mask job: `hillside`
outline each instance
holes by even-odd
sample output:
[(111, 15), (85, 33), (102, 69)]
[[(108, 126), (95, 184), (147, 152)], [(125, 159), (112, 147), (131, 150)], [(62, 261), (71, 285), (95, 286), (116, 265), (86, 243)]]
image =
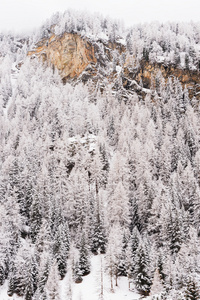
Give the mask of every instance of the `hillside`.
[(157, 298), (170, 300), (191, 299), (188, 295), (196, 294), (195, 299), (199, 298), (200, 248), (200, 124), (199, 93), (200, 27), (195, 23), (139, 25), (126, 30), (120, 22), (104, 18), (98, 15), (84, 15), (78, 12), (68, 11), (62, 14), (56, 14), (31, 36), (19, 37), (9, 35), (0, 37), (0, 215), (1, 222), (0, 259), (0, 298), (32, 300), (65, 300), (67, 290), (69, 300), (92, 299), (98, 298), (103, 281), (105, 292), (100, 299), (153, 299)]

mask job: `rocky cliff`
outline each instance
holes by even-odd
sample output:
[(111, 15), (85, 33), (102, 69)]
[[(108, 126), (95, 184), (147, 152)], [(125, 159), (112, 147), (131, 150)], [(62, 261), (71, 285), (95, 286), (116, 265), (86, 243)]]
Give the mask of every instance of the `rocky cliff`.
[[(58, 69), (63, 81), (78, 79), (85, 82), (91, 79), (95, 82), (101, 79), (101, 80), (106, 79), (115, 86), (118, 78), (121, 77), (123, 88), (130, 91), (136, 89), (143, 97), (152, 84), (152, 80), (155, 81), (155, 79), (162, 75), (166, 82), (170, 76), (172, 78), (177, 77), (184, 87), (188, 87), (190, 99), (194, 96), (198, 99), (200, 99), (200, 82), (199, 71), (193, 71), (186, 69), (181, 69), (173, 65), (166, 65), (159, 63), (152, 63), (141, 59), (139, 66), (133, 68), (127, 57), (126, 47), (120, 43), (100, 40), (96, 41), (93, 41), (88, 38), (83, 38), (79, 35), (75, 33), (65, 33), (59, 37), (54, 34), (48, 39), (41, 40), (32, 51), (29, 51), (28, 55), (34, 57), (38, 57), (49, 64)], [(141, 87), (141, 81), (144, 88)]]
[[(153, 85), (158, 77), (158, 79), (162, 76), (167, 82), (168, 78), (170, 78), (175, 79), (173, 78), (178, 78), (181, 83), (183, 88), (185, 87), (188, 88), (190, 98), (194, 96), (195, 96), (199, 99), (200, 99), (199, 95), (200, 89), (199, 82), (200, 84), (200, 73), (197, 71), (193, 71), (186, 69), (182, 69), (178, 68), (174, 65), (164, 65), (160, 63), (152, 63), (144, 61), (141, 61), (140, 66), (135, 72), (134, 77), (137, 82), (140, 82), (142, 79), (143, 85), (146, 88), (150, 88), (153, 80)], [(130, 77), (130, 71), (126, 67), (124, 73), (129, 77)]]
[(93, 45), (86, 39), (82, 39), (79, 35), (70, 33), (66, 33), (61, 36), (52, 35), (50, 39), (44, 39), (36, 45), (36, 48), (27, 54), (32, 56), (35, 55), (39, 57), (44, 61), (46, 61), (58, 69), (62, 78), (65, 79), (78, 77), (85, 69), (89, 64), (96, 64), (97, 60), (96, 59)]

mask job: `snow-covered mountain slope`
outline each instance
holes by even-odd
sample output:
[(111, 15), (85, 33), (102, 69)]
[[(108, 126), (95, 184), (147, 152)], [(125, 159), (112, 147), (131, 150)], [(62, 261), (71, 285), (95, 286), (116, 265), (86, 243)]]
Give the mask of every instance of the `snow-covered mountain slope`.
[[(159, 81), (163, 78), (165, 82), (170, 78), (178, 78), (181, 83), (183, 88), (188, 87), (190, 99), (194, 96), (199, 100), (199, 73), (200, 67), (199, 50), (200, 52), (199, 28), (198, 24), (165, 24), (153, 23), (148, 26), (146, 25), (136, 26), (130, 29), (125, 29), (120, 22), (105, 19), (99, 15), (90, 15), (84, 16), (81, 12), (67, 11), (62, 14), (55, 14), (38, 32), (35, 39), (37, 41), (27, 55), (33, 57), (37, 57), (58, 69), (63, 82), (77, 82), (81, 81), (85, 83), (91, 81), (96, 85), (98, 82), (102, 89), (106, 86), (107, 82), (112, 83), (113, 90), (120, 91), (122, 97), (127, 97), (133, 89), (144, 98), (148, 90)], [(152, 26), (153, 30), (149, 30)]]
[[(199, 83), (199, 48), (200, 38), (199, 27), (194, 24), (174, 26), (173, 24), (155, 25), (153, 33), (144, 25), (124, 33), (120, 24), (99, 17), (86, 19), (82, 16), (77, 20), (70, 13), (57, 17), (42, 29), (42, 36), (32, 36), (15, 51), (14, 38), (0, 38), (0, 46), (4, 45), (0, 60), (0, 284), (0, 298), (31, 300), (61, 299), (80, 300), (104, 298), (112, 300), (135, 299), (159, 296), (166, 300), (178, 300), (195, 293), (199, 298), (200, 248), (200, 134)], [(34, 45), (33, 51), (27, 56), (28, 45)], [(17, 63), (22, 60), (17, 69), (13, 68), (13, 62)]]

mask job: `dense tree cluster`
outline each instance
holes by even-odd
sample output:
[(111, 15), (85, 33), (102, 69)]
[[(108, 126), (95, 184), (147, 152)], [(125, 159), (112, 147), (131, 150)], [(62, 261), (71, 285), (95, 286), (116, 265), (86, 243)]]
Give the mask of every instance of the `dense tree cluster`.
[(132, 61), (133, 59), (133, 64), (137, 66), (140, 62), (141, 59), (145, 59), (147, 61), (162, 63), (166, 65), (172, 64), (181, 68), (188, 68), (194, 70), (199, 70), (200, 66), (200, 50), (199, 46), (200, 38), (200, 24), (192, 22), (190, 23), (172, 23), (168, 22), (163, 24), (158, 22), (152, 22), (150, 26), (146, 24), (134, 26), (126, 35), (126, 39), (127, 47), (131, 55)]
[(92, 14), (84, 12), (68, 10), (63, 13), (56, 13), (49, 19), (46, 22), (32, 37), (33, 40), (39, 40), (42, 38), (47, 38), (51, 36), (52, 32), (57, 35), (61, 35), (65, 32), (75, 32), (88, 37), (94, 40), (107, 40), (119, 42), (123, 42), (127, 47), (130, 54), (130, 59), (136, 68), (142, 59), (148, 61), (162, 63), (166, 65), (173, 64), (181, 68), (188, 68), (194, 70), (200, 70), (200, 49), (199, 45), (200, 41), (200, 23), (191, 22), (189, 23), (176, 23), (171, 22), (165, 23), (153, 22), (150, 24), (133, 25), (130, 29), (125, 29), (123, 23), (119, 21), (106, 18), (99, 14)]
[[(59, 281), (67, 275), (76, 282), (81, 282), (82, 277), (90, 273), (90, 256), (98, 253), (105, 254), (106, 269), (110, 277), (112, 290), (118, 283), (118, 276), (127, 276), (130, 284), (133, 282), (140, 293), (146, 295), (163, 287), (163, 298), (168, 294), (177, 299), (183, 295), (188, 299), (198, 299), (199, 292), (195, 277), (200, 273), (200, 146), (200, 116), (199, 105), (195, 98), (189, 99), (187, 88), (182, 87), (178, 80), (169, 78), (167, 83), (159, 76), (154, 93), (142, 98), (135, 93), (125, 98), (120, 97), (118, 92), (114, 92), (109, 84), (102, 90), (98, 89), (91, 91), (91, 84), (63, 85), (57, 71), (46, 67), (36, 60), (25, 59), (16, 78), (11, 75), (11, 56), (5, 56), (0, 67), (1, 82), (0, 99), (0, 230), (1, 234), (0, 249), (0, 285), (8, 280), (8, 295), (23, 295), (25, 300), (34, 299), (59, 299)], [(181, 26), (175, 29), (177, 35), (187, 31)], [(193, 35), (197, 32), (191, 23)], [(145, 27), (141, 31), (141, 44)], [(190, 32), (189, 28), (185, 36), (189, 37)]]
[(120, 38), (124, 35), (124, 26), (122, 21), (117, 20), (113, 20), (108, 17), (103, 17), (100, 13), (93, 14), (86, 12), (79, 11), (73, 10), (68, 10), (63, 13), (56, 12), (51, 18), (47, 20), (45, 24), (41, 27), (39, 32), (35, 33), (35, 35), (38, 39), (45, 38), (49, 37), (53, 31), (56, 35), (60, 35), (66, 32), (74, 33), (77, 32), (83, 36), (87, 36), (93, 38), (108, 38), (113, 41)]

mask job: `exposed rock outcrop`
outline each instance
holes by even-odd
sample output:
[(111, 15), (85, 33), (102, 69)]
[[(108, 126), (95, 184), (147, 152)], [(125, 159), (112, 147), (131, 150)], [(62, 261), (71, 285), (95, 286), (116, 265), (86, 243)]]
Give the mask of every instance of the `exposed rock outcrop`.
[[(190, 98), (194, 96), (198, 99), (200, 99), (200, 75), (198, 71), (193, 71), (186, 69), (181, 69), (173, 65), (166, 65), (159, 63), (152, 63), (142, 60), (139, 67), (133, 68), (126, 56), (127, 54), (126, 47), (120, 43), (107, 41), (97, 41), (93, 42), (87, 38), (83, 38), (76, 33), (65, 33), (61, 36), (57, 36), (54, 34), (48, 39), (44, 39), (39, 42), (33, 50), (28, 53), (29, 56), (36, 56), (59, 70), (59, 72), (64, 82), (71, 79), (78, 79), (87, 82), (90, 78), (95, 82), (102, 78), (106, 78), (111, 84), (115, 85), (115, 81), (119, 75), (122, 77), (122, 83), (124, 88), (130, 91), (135, 89), (142, 91), (141, 95), (144, 97), (146, 89), (150, 89), (153, 80), (154, 80), (161, 75), (167, 81), (168, 77), (178, 78), (184, 89), (185, 85), (188, 89)], [(121, 72), (117, 72), (111, 67), (115, 59), (115, 65), (120, 65)], [(118, 59), (124, 54), (124, 62)], [(140, 82), (142, 82), (144, 89), (140, 88)]]
[(87, 39), (82, 39), (78, 34), (66, 33), (61, 36), (52, 35), (50, 40), (44, 39), (36, 45), (36, 48), (28, 53), (28, 55), (35, 55), (39, 57), (44, 61), (46, 61), (58, 69), (62, 78), (66, 80), (69, 78), (74, 78), (79, 76), (85, 69), (89, 64), (96, 64), (97, 61), (95, 55), (94, 51), (94, 47)]
[(199, 87), (200, 81), (200, 73), (197, 71), (193, 70), (193, 71), (186, 69), (180, 69), (173, 65), (167, 65), (167, 66), (160, 63), (153, 63), (155, 64), (145, 61), (141, 61), (140, 66), (141, 67), (136, 70), (135, 70), (134, 74), (131, 74), (131, 72), (128, 67), (124, 68), (124, 73), (129, 79), (132, 75), (138, 83), (142, 80), (144, 88), (150, 88), (152, 83), (152, 79), (155, 83), (156, 78), (160, 78), (158, 77), (161, 76), (167, 81), (169, 77), (173, 78), (171, 79), (178, 78), (181, 83), (183, 88), (185, 87), (188, 88), (190, 99), (194, 96), (196, 96), (199, 100), (200, 98), (200, 85)]

